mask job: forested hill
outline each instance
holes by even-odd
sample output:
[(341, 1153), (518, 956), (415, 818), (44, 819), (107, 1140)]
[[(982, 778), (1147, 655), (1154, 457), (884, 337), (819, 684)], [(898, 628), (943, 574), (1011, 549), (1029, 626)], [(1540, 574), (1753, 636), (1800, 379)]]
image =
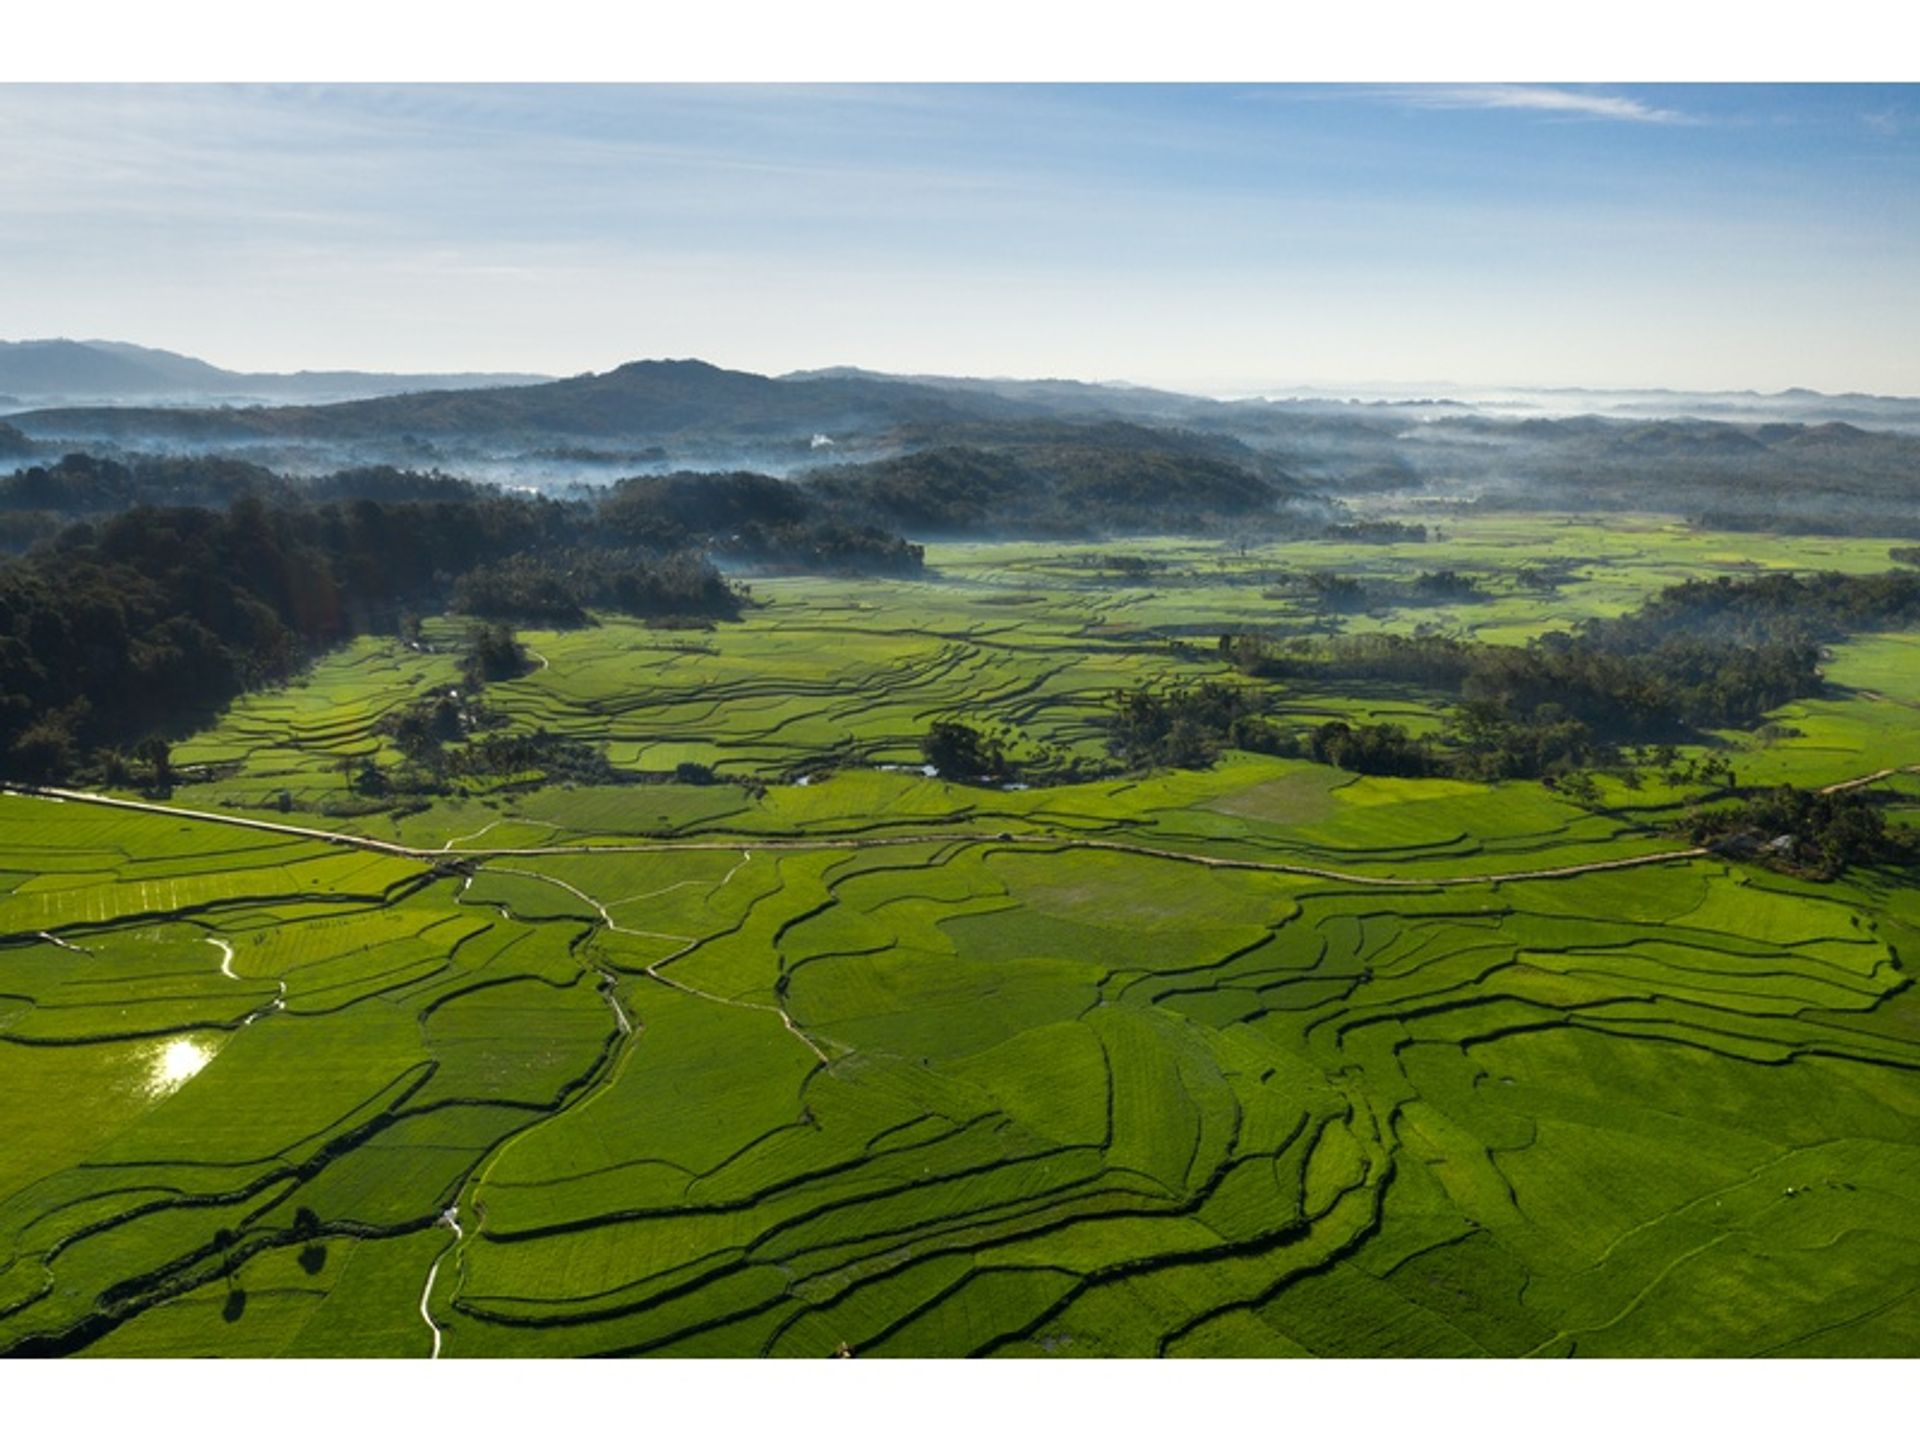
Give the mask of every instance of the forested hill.
[[(644, 463), (691, 469), (851, 464), (825, 483), (903, 524), (929, 522), (963, 533), (983, 533), (988, 506), (1006, 523), (1048, 527), (1055, 499), (1071, 512), (1082, 480), (1097, 473), (1095, 502), (1126, 502), (1140, 519), (1239, 514), (1237, 471), (1284, 491), (1292, 486), (1334, 496), (1437, 498), (1501, 509), (1628, 510), (1670, 513), (1720, 528), (1920, 536), (1920, 434), (1864, 429), (1854, 424), (1592, 416), (1516, 419), (1449, 404), (1219, 401), (1123, 387), (904, 379), (837, 370), (777, 378), (682, 360), (643, 361), (551, 383), (409, 394), (331, 405), (201, 409), (106, 407), (31, 410), (7, 417), (0, 454), (50, 456), (87, 448), (265, 455), (287, 468), (329, 469), (353, 462), (505, 465), (541, 484), (565, 476), (574, 460), (600, 465), (595, 482)], [(957, 511), (928, 512), (910, 492), (934, 469), (961, 485)]]
[(1149, 431), (1134, 444), (1083, 444), (1058, 435), (1041, 444), (1007, 447), (951, 446), (915, 451), (886, 460), (810, 472), (808, 486), (835, 505), (917, 537), (984, 535), (1096, 535), (1106, 532), (1210, 533), (1234, 525), (1271, 531), (1326, 523), (1336, 512), (1283, 472), (1251, 455), (1246, 463), (1171, 443)]
[(1450, 470), (1470, 483), (1487, 505), (1558, 509), (1641, 510), (1681, 514), (1711, 527), (1813, 533), (1920, 535), (1920, 435), (1870, 431), (1845, 423), (1736, 425), (1704, 421), (1631, 422), (1590, 417), (1510, 423), (1458, 417), (1435, 421), (1411, 454), (1425, 478)]
[(682, 437), (740, 440), (882, 430), (908, 423), (1043, 413), (1038, 407), (987, 395), (970, 397), (903, 382), (834, 377), (788, 381), (724, 369), (696, 360), (638, 361), (611, 371), (542, 384), (400, 395), (332, 405), (206, 410), (136, 408), (40, 410), (11, 418), (28, 435), (139, 437), (193, 443), (274, 439), (381, 442), (401, 435), (500, 439), (577, 438), (654, 442)]

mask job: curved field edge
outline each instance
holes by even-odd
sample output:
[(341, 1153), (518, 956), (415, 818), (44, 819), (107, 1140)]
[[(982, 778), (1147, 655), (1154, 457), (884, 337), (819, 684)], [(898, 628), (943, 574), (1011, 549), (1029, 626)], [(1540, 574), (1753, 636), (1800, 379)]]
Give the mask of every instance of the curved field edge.
[[(1851, 1335), (1910, 1349), (1888, 1249), (1911, 1241), (1920, 1050), (1900, 949), (1913, 938), (1910, 896), (1743, 875), (1710, 858), (1384, 887), (1352, 874), (1202, 863), (1158, 847), (951, 835), (766, 848), (753, 842), (433, 857), (228, 826), (218, 863), (172, 911), (129, 890), (121, 909), (11, 932), (0, 1058), (32, 1085), (83, 1095), (91, 1127), (28, 1125), (43, 1170), (1, 1197), (0, 1335), (12, 1353), (323, 1353), (370, 1334), (390, 1353), (1064, 1354), (1749, 1353)], [(214, 823), (20, 799), (0, 810), (106, 875), (165, 831), (199, 854)], [(183, 1042), (209, 1057), (181, 1082), (164, 1073)], [(1685, 1295), (1729, 1296), (1710, 1334)]]

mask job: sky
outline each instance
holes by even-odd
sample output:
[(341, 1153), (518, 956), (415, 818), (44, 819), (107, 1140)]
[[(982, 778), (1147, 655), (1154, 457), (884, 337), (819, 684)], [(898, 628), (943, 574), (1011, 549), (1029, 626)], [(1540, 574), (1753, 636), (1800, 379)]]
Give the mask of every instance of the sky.
[(847, 364), (898, 372), (1122, 380), (1225, 395), (1301, 388), (1576, 386), (1920, 392), (1920, 86), (1256, 85), (1148, 86), (11, 86), (0, 84), (0, 338), (105, 338), (161, 346), (237, 369), (514, 370), (570, 375), (647, 357), (692, 357), (765, 373)]

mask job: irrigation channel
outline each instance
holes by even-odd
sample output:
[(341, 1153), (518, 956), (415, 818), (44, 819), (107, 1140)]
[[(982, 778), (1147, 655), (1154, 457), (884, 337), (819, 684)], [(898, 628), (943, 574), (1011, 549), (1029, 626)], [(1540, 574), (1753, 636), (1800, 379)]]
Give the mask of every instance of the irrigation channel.
[(431, 1332), (432, 1342), (429, 1359), (436, 1360), (440, 1358), (442, 1346), (442, 1331), (431, 1315), (429, 1305), (442, 1261), (466, 1236), (458, 1220), (457, 1207), (450, 1207), (441, 1214), (436, 1224), (443, 1224), (451, 1230), (453, 1237), (449, 1244), (434, 1260), (428, 1272), (419, 1305), (419, 1312)]

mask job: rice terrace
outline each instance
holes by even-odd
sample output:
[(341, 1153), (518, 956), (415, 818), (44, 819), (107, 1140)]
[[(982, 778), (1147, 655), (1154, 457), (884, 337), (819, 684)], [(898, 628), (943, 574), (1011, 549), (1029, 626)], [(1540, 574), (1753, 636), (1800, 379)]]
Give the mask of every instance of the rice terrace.
[[(1906, 55), (1878, 17), (1779, 28), (1699, 21), (1713, 84), (1457, 83), (1490, 72), (1686, 66), (1684, 6), (1481, 21), (1454, 6), (1155, 14), (1133, 73), (1304, 67), (1442, 76), (1413, 83), (1108, 83), (1101, 48), (1127, 17), (833, 15), (750, 4), (455, 24), (408, 8), (197, 25), (174, 9), (21, 16), (0, 53), (0, 1044), (0, 1353), (15, 1433), (55, 1432), (120, 1400), (139, 1430), (206, 1425), (210, 1395), (282, 1429), (512, 1433), (592, 1420), (728, 1436), (828, 1426), (835, 1437), (1169, 1432), (1228, 1420), (1453, 1433), (1804, 1435), (1897, 1410), (1920, 1347), (1920, 87), (1725, 81), (1744, 45), (1780, 45), (1788, 76), (1829, 32), (1855, 67)], [(260, 36), (267, 83), (67, 83), (64, 69), (185, 45), (195, 77)], [(413, 1361), (409, 1365), (67, 1365), (93, 1360)], [(769, 1360), (1030, 1360), (1028, 1365), (760, 1366)], [(621, 83), (671, 66), (754, 83)], [(998, 70), (1062, 83), (969, 81), (972, 41)], [(1881, 1366), (1593, 1364), (1813, 1358)], [(543, 68), (611, 82), (466, 83)], [(900, 41), (905, 84), (862, 56)]]
[[(1910, 982), (1920, 891), (1884, 864), (1785, 864), (1675, 823), (1764, 784), (1870, 795), (1895, 820), (1920, 808), (1912, 630), (1862, 634), (1827, 649), (1821, 693), (1586, 782), (1366, 774), (1222, 742), (1202, 761), (1115, 767), (1109, 706), (1116, 691), (1260, 690), (1265, 726), (1439, 727), (1442, 707), (1416, 684), (1256, 678), (1217, 637), (1318, 626), (1307, 600), (1275, 597), (1272, 576), (1307, 563), (1385, 585), (1443, 563), (1491, 597), (1356, 614), (1342, 633), (1410, 637), (1417, 626), (1517, 644), (1573, 619), (1621, 615), (1680, 578), (1884, 570), (1886, 541), (1733, 539), (1651, 517), (1447, 519), (1442, 539), (1392, 544), (1153, 542), (940, 544), (915, 579), (758, 576), (742, 618), (695, 630), (624, 619), (517, 633), (527, 663), (483, 689), (502, 733), (582, 738), (638, 782), (558, 783), (532, 769), (400, 805), (367, 780), (405, 764), (393, 717), (461, 687), (462, 622), (429, 616), (413, 640), (365, 635), (173, 744), (165, 799), (18, 783), (0, 802), (6, 877), (0, 1043), (11, 1142), (0, 1156), (0, 1342), (14, 1355), (1540, 1355), (1912, 1353), (1920, 1343), (1920, 1014)], [(944, 718), (990, 738), (1006, 780), (924, 774), (928, 726)], [(1559, 567), (1549, 591), (1517, 582), (1515, 561)]]

